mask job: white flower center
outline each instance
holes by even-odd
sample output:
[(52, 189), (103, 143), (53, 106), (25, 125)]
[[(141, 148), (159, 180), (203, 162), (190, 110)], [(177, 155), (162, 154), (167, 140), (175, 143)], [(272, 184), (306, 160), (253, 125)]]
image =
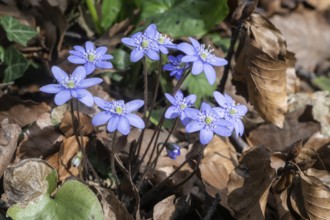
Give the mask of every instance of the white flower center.
[(200, 57), (204, 62), (208, 62), (213, 59), (214, 59), (215, 56), (211, 53), (215, 50), (210, 48), (210, 44), (206, 49), (205, 43), (204, 45), (203, 43), (199, 49), (198, 54)]

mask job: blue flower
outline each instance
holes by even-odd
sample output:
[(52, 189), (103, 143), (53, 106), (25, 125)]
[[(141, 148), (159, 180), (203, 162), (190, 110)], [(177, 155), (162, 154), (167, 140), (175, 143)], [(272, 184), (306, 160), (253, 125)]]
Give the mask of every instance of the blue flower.
[(165, 114), (165, 118), (170, 119), (177, 118), (175, 117), (180, 117), (181, 122), (185, 125), (190, 121), (190, 119), (186, 117), (186, 113), (187, 109), (188, 109), (193, 106), (193, 105), (196, 100), (196, 95), (193, 94), (186, 97), (184, 97), (182, 91), (178, 90), (175, 95), (174, 97), (166, 92), (165, 95), (167, 99), (172, 105), (166, 110)]
[(182, 58), (181, 62), (193, 62), (192, 71), (192, 75), (197, 75), (203, 72), (203, 70), (209, 83), (212, 84), (214, 83), (216, 78), (216, 74), (215, 70), (213, 66), (223, 66), (227, 64), (228, 62), (224, 59), (217, 57), (213, 54), (212, 53), (213, 50), (203, 44), (202, 45), (196, 40), (192, 38), (189, 38), (192, 44), (192, 45), (184, 42), (177, 45), (177, 49), (187, 54)]
[(180, 147), (177, 145), (173, 143), (166, 143), (165, 145), (168, 156), (172, 159), (176, 159), (176, 157), (180, 155), (181, 151), (180, 153)]
[(176, 45), (174, 44), (173, 43), (171, 39), (162, 34), (157, 31), (155, 36), (154, 39), (158, 44), (159, 49), (163, 54), (167, 54), (169, 53), (168, 49), (176, 49)]
[(107, 47), (102, 46), (95, 49), (93, 43), (89, 41), (88, 40), (85, 44), (85, 49), (81, 46), (73, 46), (74, 50), (70, 50), (69, 53), (71, 54), (68, 58), (68, 59), (71, 63), (78, 64), (84, 64), (84, 66), (86, 70), (87, 75), (92, 73), (95, 69), (96, 67), (105, 69), (112, 68), (113, 66), (111, 62), (107, 61), (108, 60), (113, 59), (113, 56), (106, 54), (107, 50)]
[(200, 131), (200, 140), (201, 144), (206, 145), (212, 140), (214, 133), (221, 136), (230, 136), (233, 130), (233, 126), (231, 122), (225, 119), (221, 119), (215, 110), (213, 110), (209, 104), (203, 102), (200, 111), (196, 109), (188, 109), (187, 113), (187, 117), (190, 117), (192, 120), (187, 124), (185, 128), (188, 133), (197, 132), (195, 131)]
[(72, 74), (70, 76), (60, 68), (54, 65), (51, 70), (55, 78), (60, 84), (51, 84), (41, 87), (40, 91), (47, 93), (56, 94), (54, 99), (55, 105), (61, 105), (65, 103), (70, 99), (75, 98), (89, 107), (93, 105), (94, 103), (92, 94), (85, 89), (87, 88), (96, 85), (102, 82), (103, 80), (99, 78), (90, 78), (86, 79), (86, 71), (84, 67), (80, 66), (76, 67)]
[(244, 130), (244, 126), (241, 120), (244, 115), (245, 115), (247, 111), (247, 107), (243, 105), (239, 104), (236, 104), (234, 100), (228, 95), (226, 94), (222, 95), (220, 92), (216, 91), (213, 94), (215, 98), (220, 107), (216, 107), (214, 108), (220, 117), (232, 122), (234, 126), (237, 137), (239, 134), (240, 136), (243, 134)]
[(140, 32), (133, 34), (130, 38), (126, 38), (126, 37), (121, 39), (122, 43), (123, 43), (128, 46), (134, 48), (130, 54), (130, 58), (131, 62), (136, 62), (140, 60), (145, 55), (152, 60), (158, 60), (160, 59), (159, 54), (159, 46), (155, 39), (158, 32), (155, 24), (151, 24), (145, 29), (144, 33)]
[(142, 129), (145, 127), (144, 121), (140, 117), (130, 112), (138, 110), (138, 109), (145, 104), (143, 100), (134, 100), (129, 102), (125, 104), (123, 100), (120, 100), (108, 102), (98, 97), (94, 97), (95, 102), (100, 108), (104, 110), (104, 111), (97, 114), (93, 117), (92, 122), (93, 125), (96, 126), (102, 125), (107, 123), (107, 129), (109, 132), (113, 132), (117, 130), (124, 135), (128, 135), (130, 132), (130, 125)]
[(170, 71), (170, 76), (175, 76), (175, 77), (178, 81), (182, 76), (184, 71), (185, 71), (191, 66), (190, 63), (187, 63), (181, 62), (183, 55), (179, 55), (176, 57), (170, 55), (169, 54), (168, 59), (170, 63), (166, 64), (163, 66), (163, 70)]

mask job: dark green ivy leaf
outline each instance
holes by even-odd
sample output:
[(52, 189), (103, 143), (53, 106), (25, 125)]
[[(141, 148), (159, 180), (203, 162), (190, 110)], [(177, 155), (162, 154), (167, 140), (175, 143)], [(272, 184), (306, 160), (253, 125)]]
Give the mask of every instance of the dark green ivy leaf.
[(7, 66), (4, 72), (4, 81), (5, 83), (14, 81), (15, 79), (19, 78), (24, 75), (24, 73), (28, 67), (29, 64), (23, 55), (17, 50), (13, 47), (10, 47), (5, 50), (4, 64)]
[(4, 16), (0, 17), (0, 23), (3, 27), (6, 32), (8, 40), (13, 41), (22, 45), (25, 46), (30, 39), (37, 35), (37, 32), (28, 26), (22, 24), (16, 19), (11, 16)]

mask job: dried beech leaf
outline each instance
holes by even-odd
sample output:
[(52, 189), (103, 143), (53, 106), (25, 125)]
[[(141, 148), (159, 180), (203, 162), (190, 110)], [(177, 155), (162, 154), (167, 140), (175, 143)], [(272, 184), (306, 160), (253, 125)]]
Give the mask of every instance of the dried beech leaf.
[(237, 219), (264, 219), (265, 210), (270, 187), (275, 175), (275, 170), (270, 165), (270, 159), (271, 153), (268, 149), (261, 147), (257, 148), (253, 148), (250, 150), (245, 152), (239, 162), (239, 166), (230, 174), (230, 178), (228, 184), (228, 203), (234, 212)]
[(14, 154), (17, 147), (17, 140), (21, 132), (21, 128), (16, 124), (12, 124), (7, 121), (9, 120), (3, 120), (0, 125), (0, 176), (1, 178), (4, 172), (11, 160)]
[(320, 122), (321, 126), (321, 133), (329, 137), (330, 137), (330, 92), (326, 91), (322, 91), (318, 92), (313, 93), (313, 100), (312, 98), (313, 106), (312, 113), (314, 118), (316, 121)]
[(38, 103), (31, 101), (23, 101), (18, 98), (7, 95), (3, 95), (0, 99), (1, 106), (0, 107), (0, 121), (1, 121), (6, 118), (8, 118), (10, 122), (11, 120), (15, 122), (22, 127), (31, 124), (37, 120), (40, 115), (50, 110), (48, 105), (44, 103)]
[(49, 186), (48, 182), (46, 179), (49, 174), (53, 172), (53, 168), (44, 161), (39, 159), (27, 159), (15, 164), (10, 166), (5, 170), (4, 177), (4, 189), (7, 196), (10, 200), (24, 204), (36, 199), (44, 194), (48, 192)]
[[(94, 132), (94, 128), (91, 122), (91, 118), (89, 116), (82, 113), (79, 113), (80, 123), (80, 128), (77, 130), (80, 130), (82, 136), (83, 135), (88, 135)], [(73, 135), (74, 134), (73, 130), (72, 119), (71, 113), (69, 111), (65, 113), (61, 123), (60, 126), (60, 130), (64, 133), (66, 137), (69, 137)], [(77, 112), (75, 111), (74, 113), (76, 117), (78, 116)]]
[(167, 220), (174, 219), (173, 216), (174, 213), (176, 208), (174, 204), (175, 196), (176, 195), (173, 195), (166, 198), (155, 205), (153, 209), (153, 219), (162, 220)]
[(23, 139), (20, 143), (17, 150), (16, 155), (19, 159), (34, 158), (45, 158), (57, 151), (58, 151), (60, 142), (63, 140), (63, 135), (60, 134), (52, 124), (51, 119), (49, 113), (43, 113), (37, 120), (35, 124), (34, 124), (25, 131)]
[(330, 215), (330, 176), (329, 172), (325, 171), (316, 170), (311, 168), (306, 171), (306, 174), (300, 174), (301, 180), (301, 190), (304, 200), (304, 205), (308, 215), (309, 219), (314, 220), (324, 219), (328, 219)]
[(265, 18), (257, 14), (252, 14), (249, 20), (245, 21), (244, 30), (236, 56), (236, 65), (234, 71), (233, 79), (236, 80), (241, 81), (246, 84), (250, 101), (263, 118), (264, 119), (280, 127), (283, 127), (284, 116), (287, 111), (287, 69), (291, 68), (294, 64), (294, 55), (291, 53), (286, 51), (286, 47), (284, 38), (277, 28)]
[(285, 16), (281, 15), (276, 15), (271, 18), (271, 20), (283, 34), (285, 36), (289, 50), (296, 52), (297, 62), (297, 66), (302, 67), (308, 71), (306, 72), (314, 72), (318, 64), (324, 62), (330, 58), (330, 52), (328, 48), (330, 47), (330, 29), (328, 21), (326, 20), (326, 16), (316, 10), (297, 10), (293, 13), (289, 13)]
[[(65, 139), (64, 140), (60, 148), (59, 155), (58, 153), (59, 165), (58, 170), (59, 180), (62, 181), (71, 176), (77, 176), (79, 175), (79, 171), (78, 167), (74, 167), (71, 163), (71, 159), (76, 155), (79, 150), (79, 146), (74, 135), (70, 137)], [(85, 148), (86, 144), (89, 140), (88, 137), (83, 136), (81, 142), (84, 148)]]
[(221, 205), (229, 209), (228, 202), (227, 203), (228, 198), (227, 195), (228, 191), (227, 186), (230, 174), (238, 164), (236, 152), (235, 148), (231, 144), (228, 139), (224, 140), (217, 136), (215, 136), (204, 151), (204, 156), (199, 167), (201, 173), (201, 177), (206, 187), (207, 192), (214, 197), (219, 192), (221, 199)]

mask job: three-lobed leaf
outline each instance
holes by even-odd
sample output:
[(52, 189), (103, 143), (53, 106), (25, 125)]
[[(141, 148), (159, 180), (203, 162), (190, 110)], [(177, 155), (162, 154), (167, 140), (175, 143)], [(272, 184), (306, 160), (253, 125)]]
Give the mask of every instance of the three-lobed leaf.
[(18, 20), (11, 16), (4, 16), (0, 17), (0, 23), (6, 32), (8, 40), (13, 41), (20, 44), (24, 46), (26, 46), (28, 41), (32, 38), (37, 35), (37, 32), (30, 27), (26, 25), (20, 23)]
[(24, 73), (28, 67), (29, 65), (28, 61), (25, 58), (20, 52), (13, 47), (10, 47), (5, 50), (4, 64), (5, 63), (7, 67), (4, 71), (4, 82), (11, 82), (19, 78), (24, 75)]
[(148, 21), (145, 23), (155, 23), (160, 31), (168, 34), (175, 38), (183, 36), (203, 35), (211, 29), (215, 25), (225, 18), (228, 13), (227, 1), (223, 0), (210, 0), (208, 1), (202, 0), (145, 0), (142, 3), (142, 13), (141, 15), (143, 20)]

